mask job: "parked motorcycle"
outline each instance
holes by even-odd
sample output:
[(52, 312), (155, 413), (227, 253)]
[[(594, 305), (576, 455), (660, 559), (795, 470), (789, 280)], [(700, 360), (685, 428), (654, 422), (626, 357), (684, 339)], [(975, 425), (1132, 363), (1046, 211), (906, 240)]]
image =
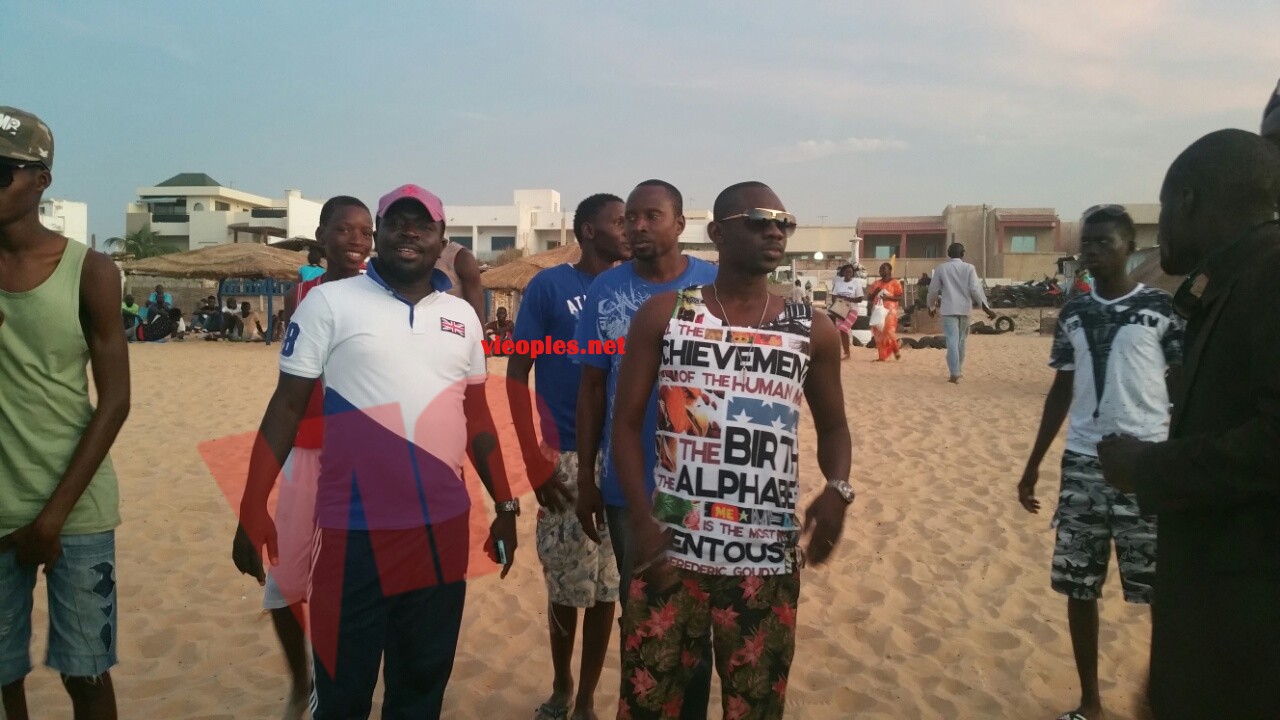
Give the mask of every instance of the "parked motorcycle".
[(1061, 307), (1065, 301), (1065, 295), (1056, 278), (1046, 277), (1041, 281), (1029, 281), (1025, 283), (1006, 286), (998, 286), (992, 290), (989, 299), (992, 307), (1001, 308)]

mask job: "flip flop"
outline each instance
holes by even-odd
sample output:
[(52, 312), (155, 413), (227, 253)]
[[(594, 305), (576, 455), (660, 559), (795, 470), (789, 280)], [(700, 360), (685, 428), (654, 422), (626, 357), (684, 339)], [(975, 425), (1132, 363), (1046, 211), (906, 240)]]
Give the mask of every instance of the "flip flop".
[(1059, 716), (1054, 720), (1088, 720), (1086, 716), (1076, 711), (1072, 711)]
[(554, 705), (550, 703), (544, 703), (535, 711), (534, 720), (567, 720), (570, 712), (570, 707), (566, 705)]

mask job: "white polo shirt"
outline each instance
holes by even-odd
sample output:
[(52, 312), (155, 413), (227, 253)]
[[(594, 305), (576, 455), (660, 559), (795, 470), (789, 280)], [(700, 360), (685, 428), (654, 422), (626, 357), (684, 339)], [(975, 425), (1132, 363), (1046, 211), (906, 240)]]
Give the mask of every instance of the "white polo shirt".
[(319, 527), (341, 529), (407, 529), (442, 522), (468, 512), (471, 503), (460, 475), (467, 441), (464, 402), (466, 385), (485, 382), (486, 370), (479, 319), (467, 301), (445, 294), (451, 285), (445, 273), (433, 270), (433, 293), (414, 305), (389, 287), (370, 262), (367, 274), (321, 285), (313, 289), (299, 305), (287, 329), (281, 351), (280, 371), (303, 378), (324, 378), (324, 434), (316, 510)]

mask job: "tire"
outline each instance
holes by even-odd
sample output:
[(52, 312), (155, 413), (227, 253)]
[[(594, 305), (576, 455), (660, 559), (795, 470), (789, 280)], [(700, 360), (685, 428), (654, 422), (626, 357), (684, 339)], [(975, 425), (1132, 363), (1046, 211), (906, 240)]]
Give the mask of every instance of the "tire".
[(995, 321), (995, 327), (997, 331), (1004, 332), (1013, 332), (1015, 328), (1014, 320), (1010, 317), (1006, 316), (998, 316)]

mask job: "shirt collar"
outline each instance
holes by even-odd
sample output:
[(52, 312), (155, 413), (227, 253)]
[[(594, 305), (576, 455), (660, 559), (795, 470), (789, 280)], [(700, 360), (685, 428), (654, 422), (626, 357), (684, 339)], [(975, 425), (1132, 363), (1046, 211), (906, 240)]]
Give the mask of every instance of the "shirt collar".
[[(388, 284), (377, 272), (375, 262), (371, 260), (367, 266), (365, 276), (395, 297), (407, 303), (408, 301)], [(433, 292), (444, 293), (452, 289), (453, 285), (447, 274), (438, 268), (433, 268), (430, 281)]]

